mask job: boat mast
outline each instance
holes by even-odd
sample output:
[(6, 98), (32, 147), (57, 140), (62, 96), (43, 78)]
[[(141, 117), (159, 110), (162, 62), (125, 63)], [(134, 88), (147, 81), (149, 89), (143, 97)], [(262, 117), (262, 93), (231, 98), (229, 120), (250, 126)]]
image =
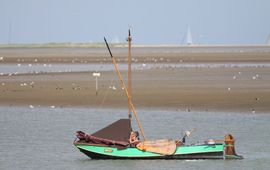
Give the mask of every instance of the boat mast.
[(109, 52), (112, 59), (112, 61), (114, 65), (119, 79), (122, 85), (122, 86), (124, 89), (127, 97), (130, 102), (131, 110), (135, 116), (136, 120), (138, 124), (138, 126), (140, 130), (141, 134), (143, 138), (143, 140), (146, 140), (143, 129), (139, 120), (138, 116), (136, 112), (133, 104), (131, 100), (130, 100), (130, 96), (128, 91), (124, 82), (121, 74), (119, 70), (118, 65), (115, 59), (112, 54), (106, 39), (104, 36), (104, 40), (108, 49)]
[(132, 39), (130, 31), (130, 28), (128, 31), (128, 39), (127, 37), (128, 45), (128, 91), (130, 98), (128, 98), (128, 106), (129, 110), (128, 115), (131, 122), (132, 117), (131, 112), (131, 105), (130, 105), (132, 98), (132, 85), (131, 64), (132, 59), (131, 58), (131, 43)]

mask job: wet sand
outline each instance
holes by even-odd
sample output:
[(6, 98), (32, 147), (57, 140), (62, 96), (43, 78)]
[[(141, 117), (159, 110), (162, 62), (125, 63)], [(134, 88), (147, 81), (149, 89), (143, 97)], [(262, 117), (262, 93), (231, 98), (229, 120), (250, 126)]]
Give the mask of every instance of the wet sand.
[[(251, 112), (257, 113), (270, 111), (270, 67), (220, 67), (188, 68), (163, 67), (133, 71), (133, 90), (132, 94), (135, 107), (140, 108), (161, 108), (185, 111), (189, 112), (193, 110), (208, 111)], [(96, 95), (95, 86), (95, 80), (92, 76), (92, 72), (53, 73), (6, 75), (1, 75), (0, 94), (0, 104), (13, 106), (18, 105), (24, 105), (37, 107), (42, 106), (68, 107), (72, 106), (95, 107), (127, 107), (127, 101), (124, 92), (120, 86), (116, 75), (114, 71), (102, 71), (102, 75), (99, 79), (99, 86), (98, 95)], [(137, 55), (141, 54), (137, 59), (143, 63), (176, 63), (180, 64), (184, 62), (198, 63), (203, 62), (211, 63), (216, 62), (222, 63), (226, 62), (235, 63), (257, 62), (264, 63), (270, 63), (270, 52), (264, 52), (260, 53), (240, 52), (209, 53), (204, 52), (192, 53), (174, 52), (167, 49), (158, 49), (158, 51), (167, 51), (167, 54), (154, 52), (148, 49), (145, 52), (141, 49), (134, 54), (135, 61)], [(77, 62), (94, 63), (111, 62), (104, 58), (109, 56), (104, 49), (91, 50), (88, 55), (84, 56), (80, 53), (78, 49), (62, 49), (63, 56), (57, 52), (51, 55), (57, 49), (45, 49), (31, 50), (36, 55), (30, 55), (31, 49), (24, 50), (16, 49), (0, 49), (0, 55), (5, 57), (1, 64), (12, 63), (27, 63), (34, 62), (41, 63), (46, 62), (55, 63), (72, 63)], [(115, 53), (115, 56), (121, 56), (117, 59), (124, 61), (125, 51), (127, 50), (123, 49)], [(103, 58), (97, 60), (96, 56), (103, 56)], [(122, 76), (127, 77), (124, 71)], [(88, 50), (82, 50), (86, 54)], [(42, 54), (39, 50), (43, 50)], [(78, 55), (73, 55), (78, 52)]]

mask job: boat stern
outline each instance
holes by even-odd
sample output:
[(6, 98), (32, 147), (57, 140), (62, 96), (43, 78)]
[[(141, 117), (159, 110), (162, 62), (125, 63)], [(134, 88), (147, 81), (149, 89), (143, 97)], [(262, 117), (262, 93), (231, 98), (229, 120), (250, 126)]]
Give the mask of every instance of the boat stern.
[(224, 159), (243, 159), (243, 156), (237, 154), (235, 150), (235, 144), (234, 146), (235, 141), (233, 136), (230, 134), (226, 134), (224, 138), (225, 138), (224, 143)]

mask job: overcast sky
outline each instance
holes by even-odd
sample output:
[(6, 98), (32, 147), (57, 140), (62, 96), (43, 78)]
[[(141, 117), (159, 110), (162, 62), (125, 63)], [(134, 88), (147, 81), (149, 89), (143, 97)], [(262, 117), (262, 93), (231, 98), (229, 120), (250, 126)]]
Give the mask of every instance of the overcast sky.
[(105, 35), (111, 41), (115, 40), (124, 41), (127, 33), (127, 29), (131, 26), (134, 42), (136, 44), (181, 44), (185, 43), (186, 34), (189, 26), (193, 38), (193, 42), (197, 44), (265, 44), (270, 33), (270, 0), (0, 0), (0, 43), (36, 43), (59, 42), (101, 42)]

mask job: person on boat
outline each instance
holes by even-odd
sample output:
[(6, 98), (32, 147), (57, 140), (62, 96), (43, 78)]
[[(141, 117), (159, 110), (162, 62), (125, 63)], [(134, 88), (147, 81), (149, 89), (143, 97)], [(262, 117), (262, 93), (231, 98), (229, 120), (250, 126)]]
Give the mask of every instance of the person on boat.
[(184, 135), (181, 142), (182, 142), (184, 145), (186, 141), (186, 137), (189, 137), (191, 135), (191, 131), (186, 131), (185, 130)]
[(130, 145), (135, 147), (140, 141), (139, 136), (139, 135), (138, 131), (131, 131), (129, 141)]

